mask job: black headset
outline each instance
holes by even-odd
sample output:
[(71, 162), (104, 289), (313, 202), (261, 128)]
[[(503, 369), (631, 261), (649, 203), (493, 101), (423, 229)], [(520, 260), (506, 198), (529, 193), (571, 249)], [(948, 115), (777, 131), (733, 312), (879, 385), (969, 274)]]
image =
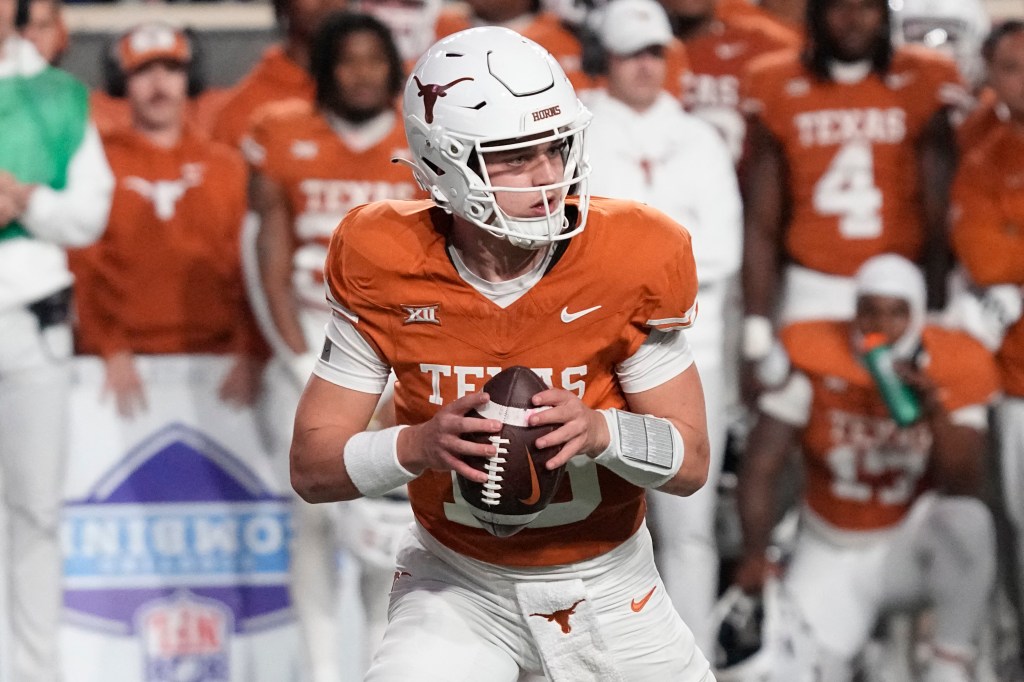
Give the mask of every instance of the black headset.
[(14, 20), (15, 28), (20, 30), (27, 26), (29, 22), (29, 9), (31, 0), (17, 0), (15, 17)]
[[(110, 97), (121, 98), (126, 97), (126, 75), (121, 66), (118, 50), (118, 45), (125, 32), (114, 36), (109, 40), (103, 53), (103, 71), (105, 90)], [(195, 98), (206, 89), (203, 65), (202, 52), (195, 31), (189, 27), (181, 30), (188, 43), (191, 56), (191, 61), (187, 68), (188, 84), (188, 98)], [(31, 0), (19, 0), (19, 3), (27, 3)]]

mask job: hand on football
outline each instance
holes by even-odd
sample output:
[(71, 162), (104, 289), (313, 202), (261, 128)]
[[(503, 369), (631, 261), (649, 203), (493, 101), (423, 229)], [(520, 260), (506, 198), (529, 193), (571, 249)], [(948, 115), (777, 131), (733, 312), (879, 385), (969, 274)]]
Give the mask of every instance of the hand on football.
[(491, 443), (479, 444), (463, 439), (463, 434), (478, 433), (498, 433), (503, 425), (499, 420), (469, 417), (466, 413), (487, 403), (490, 397), (483, 391), (466, 395), (441, 408), (426, 422), (401, 430), (398, 441), (398, 459), (404, 468), (417, 475), (428, 469), (444, 471), (455, 471), (468, 479), (482, 483), (487, 480), (487, 473), (473, 469), (459, 457), (491, 457), (497, 453), (497, 447)]
[(556, 430), (538, 439), (534, 445), (538, 448), (546, 448), (554, 446), (561, 446), (561, 451), (547, 462), (546, 467), (552, 470), (564, 465), (571, 458), (580, 454), (595, 456), (607, 448), (610, 437), (605, 419), (599, 412), (587, 406), (575, 394), (563, 389), (548, 389), (533, 396), (533, 404), (539, 407), (545, 406), (549, 408), (535, 413), (529, 417), (529, 426), (536, 426), (552, 424), (561, 425)]

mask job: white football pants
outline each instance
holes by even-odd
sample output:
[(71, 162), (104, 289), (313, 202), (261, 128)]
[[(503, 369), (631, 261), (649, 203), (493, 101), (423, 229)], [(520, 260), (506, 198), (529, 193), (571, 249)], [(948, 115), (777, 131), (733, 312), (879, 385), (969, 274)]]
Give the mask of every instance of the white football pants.
[(823, 520), (808, 520), (801, 529), (784, 581), (828, 659), (843, 665), (830, 667), (829, 682), (846, 682), (852, 675), (852, 662), (869, 639), (878, 616), (887, 609), (928, 603), (935, 615), (933, 646), (952, 652), (973, 652), (987, 611), (995, 577), (995, 547), (994, 524), (987, 507), (977, 499), (928, 494), (919, 499), (903, 522), (890, 532), (862, 533), (835, 530), (821, 531)]
[(551, 682), (714, 682), (707, 660), (696, 646), (691, 633), (673, 608), (654, 565), (650, 536), (645, 526), (619, 547), (595, 559), (563, 566), (516, 570), (470, 559), (443, 546), (415, 524), (400, 549), (385, 638), (365, 679), (369, 682), (517, 682), (521, 670), (546, 675)]
[(69, 411), (71, 331), (67, 324), (54, 325), (41, 332), (36, 317), (23, 308), (0, 311), (0, 470), (4, 507), (6, 557), (6, 589), (11, 637), (9, 673), (15, 682), (55, 682), (59, 679), (58, 638), (62, 591), (62, 560), (58, 537), (66, 460)]
[(809, 320), (848, 320), (853, 318), (856, 310), (856, 290), (853, 278), (826, 274), (796, 265), (789, 265), (784, 269), (779, 318), (779, 327), (795, 322)]
[(647, 495), (649, 516), (658, 570), (664, 579), (672, 603), (692, 632), (700, 649), (706, 652), (712, 650), (715, 634), (711, 632), (710, 613), (718, 597), (719, 558), (715, 536), (717, 488), (723, 462), (727, 431), (725, 370), (723, 364), (723, 314), (725, 282), (700, 291), (698, 323), (686, 333), (692, 349), (703, 387), (707, 416), (711, 458), (707, 482), (699, 491), (686, 498), (650, 490)]

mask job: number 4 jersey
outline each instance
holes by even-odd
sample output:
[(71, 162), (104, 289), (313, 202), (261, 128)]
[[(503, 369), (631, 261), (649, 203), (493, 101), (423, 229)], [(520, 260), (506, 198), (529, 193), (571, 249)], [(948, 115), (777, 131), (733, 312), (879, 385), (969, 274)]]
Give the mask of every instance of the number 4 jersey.
[[(552, 386), (573, 392), (592, 408), (626, 407), (625, 397), (615, 369), (634, 355), (654, 329), (669, 333), (691, 325), (696, 307), (697, 281), (689, 234), (661, 213), (637, 203), (595, 198), (591, 202), (586, 230), (570, 240), (537, 283), (507, 307), (501, 308), (463, 279), (449, 254), (446, 232), (451, 219), (430, 202), (380, 202), (352, 210), (335, 233), (328, 254), (326, 276), (336, 315), (346, 318), (396, 374), (395, 403), (398, 423), (424, 423), (442, 406), (482, 388), (487, 378), (514, 364), (532, 368)], [(407, 486), (417, 520), (432, 536), (455, 551), (482, 561), (513, 566), (556, 565), (588, 559), (611, 550), (636, 532), (644, 515), (643, 491), (585, 457), (574, 458), (553, 501), (532, 525), (510, 538), (497, 538), (482, 529), (459, 494), (451, 473), (429, 470)], [(328, 342), (324, 354), (345, 351)]]
[(800, 265), (832, 275), (851, 276), (868, 257), (889, 251), (916, 260), (924, 241), (917, 172), (916, 144), (927, 124), (941, 108), (963, 103), (965, 95), (954, 63), (938, 53), (913, 46), (897, 50), (889, 70), (883, 77), (873, 72), (855, 83), (818, 80), (805, 66), (795, 51), (768, 55), (750, 64), (743, 83), (743, 107), (748, 114), (756, 115), (779, 142), (787, 165), (791, 216), (785, 238), (787, 254)]
[[(925, 419), (902, 429), (889, 417), (886, 407), (869, 374), (851, 350), (849, 325), (845, 322), (817, 321), (791, 324), (780, 335), (795, 370), (788, 384), (781, 390), (761, 396), (759, 407), (768, 415), (802, 429), (802, 444), (806, 476), (804, 490), (805, 502), (816, 515), (837, 529), (858, 531), (888, 528), (903, 518), (918, 495), (930, 484), (927, 476), (934, 433)], [(992, 357), (980, 344), (961, 332), (927, 326), (922, 335), (923, 353), (920, 361), (937, 387), (942, 404), (954, 424), (983, 429), (986, 424), (986, 407), (999, 390), (997, 370)]]

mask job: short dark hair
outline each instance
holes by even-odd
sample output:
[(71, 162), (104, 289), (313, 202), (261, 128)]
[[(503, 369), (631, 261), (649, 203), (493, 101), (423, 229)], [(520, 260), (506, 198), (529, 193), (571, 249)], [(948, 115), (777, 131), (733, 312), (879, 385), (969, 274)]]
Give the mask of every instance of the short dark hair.
[(1007, 36), (1024, 33), (1024, 21), (1020, 20), (1006, 20), (994, 26), (992, 30), (986, 38), (982, 45), (981, 49), (983, 58), (990, 63), (994, 58), (996, 50), (1001, 40)]
[(392, 98), (396, 97), (402, 90), (404, 83), (404, 66), (396, 44), (388, 27), (372, 15), (343, 11), (330, 14), (322, 23), (313, 40), (311, 48), (309, 69), (316, 86), (316, 101), (322, 107), (333, 108), (338, 102), (339, 95), (335, 75), (335, 68), (343, 42), (352, 34), (365, 31), (371, 32), (378, 37), (383, 48), (390, 68), (389, 89)]
[[(831, 80), (830, 65), (835, 57), (835, 46), (828, 29), (825, 17), (828, 10), (838, 0), (808, 0), (806, 10), (806, 24), (807, 40), (802, 56), (805, 65), (816, 78), (825, 81)], [(892, 19), (891, 12), (887, 0), (875, 0), (883, 7), (883, 24), (870, 59), (872, 63), (872, 70), (879, 74), (887, 73), (891, 64), (894, 50), (891, 37)]]

